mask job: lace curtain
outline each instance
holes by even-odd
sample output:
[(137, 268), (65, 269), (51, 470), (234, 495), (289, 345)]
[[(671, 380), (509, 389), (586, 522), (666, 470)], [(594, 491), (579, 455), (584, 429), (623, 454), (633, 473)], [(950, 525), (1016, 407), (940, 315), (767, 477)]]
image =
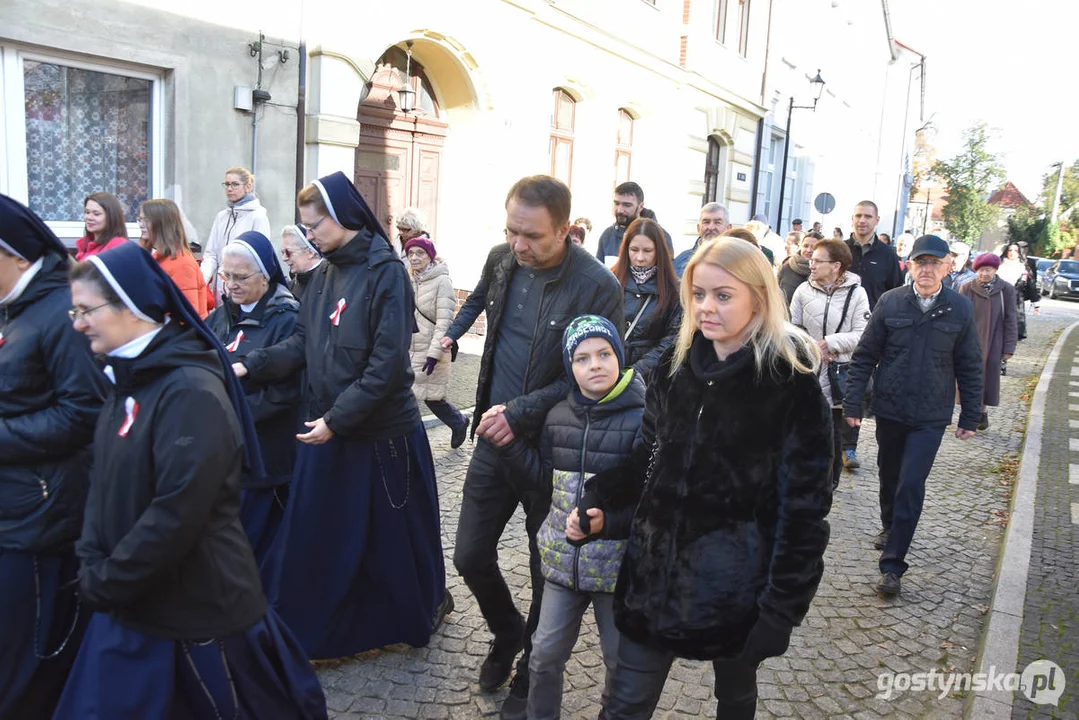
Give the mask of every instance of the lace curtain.
[(138, 206), (151, 196), (150, 177), (150, 157), (151, 81), (29, 60), (23, 62), (24, 77), (29, 206), (44, 219), (50, 221), (82, 221), (84, 197), (100, 190), (112, 193), (122, 202), (127, 222), (136, 222)]

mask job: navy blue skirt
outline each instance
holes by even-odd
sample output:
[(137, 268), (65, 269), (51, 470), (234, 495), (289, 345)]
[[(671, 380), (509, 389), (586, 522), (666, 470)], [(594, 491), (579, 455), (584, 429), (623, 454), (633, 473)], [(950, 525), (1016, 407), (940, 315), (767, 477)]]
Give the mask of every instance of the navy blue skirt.
[(277, 534), (287, 503), (289, 492), (289, 484), (286, 483), (272, 487), (243, 490), (239, 518), (255, 555), (257, 564), (261, 567)]
[(76, 597), (75, 579), (79, 563), (72, 550), (62, 554), (40, 555), (0, 549), (0, 718), (16, 718), (20, 720), (49, 719), (78, 651), (89, 613), (81, 612)]
[(290, 497), (278, 535), (262, 570), (267, 596), (312, 659), (337, 658), (396, 643), (422, 647), (429, 642), (435, 608), (441, 603), (445, 592), (445, 575), (435, 474), (429, 443), (421, 423), (412, 432), (392, 440), (351, 441), (336, 437), (324, 445), (300, 444)]
[(94, 614), (54, 716), (55, 720), (203, 720), (208, 718), (264, 720), (327, 719), (326, 701), (313, 669), (294, 638), (270, 608), (264, 618), (244, 632), (202, 643), (158, 638), (127, 628), (105, 613)]

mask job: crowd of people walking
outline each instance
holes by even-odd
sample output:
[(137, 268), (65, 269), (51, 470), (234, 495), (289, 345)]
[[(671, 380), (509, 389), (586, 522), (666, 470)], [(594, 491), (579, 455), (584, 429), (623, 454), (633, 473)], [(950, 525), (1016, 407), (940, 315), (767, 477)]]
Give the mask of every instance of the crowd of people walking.
[[(300, 223), (281, 229), (279, 257), (250, 172), (238, 167), (225, 171), (226, 208), (216, 216), (199, 265), (181, 209), (170, 200), (147, 200), (138, 209), (139, 241), (128, 243), (123, 208), (113, 195), (97, 192), (85, 199), (85, 233), (72, 253), (28, 207), (0, 195), (0, 711), (0, 718), (326, 718), (326, 704), (310, 661), (344, 657), (395, 643), (424, 646), (456, 604), (447, 589), (435, 468), (419, 402), (451, 429), (451, 449), (473, 438), (452, 559), (493, 637), (477, 677), (484, 693), (509, 685), (502, 718), (559, 718), (564, 673), (588, 606), (593, 606), (606, 670), (602, 718), (650, 718), (676, 656), (713, 663), (719, 718), (753, 718), (758, 664), (784, 653), (816, 594), (830, 532), (827, 517), (844, 468), (856, 468), (859, 426), (868, 413), (875, 415), (880, 493), (880, 594), (898, 596), (935, 454), (959, 404), (958, 439), (989, 427), (988, 408), (999, 403), (1001, 369), (1024, 334), (1023, 306), (1034, 284), (1020, 246), (976, 257), (934, 235), (883, 241), (874, 202), (857, 203), (850, 236), (825, 239), (819, 225), (778, 237), (763, 220), (738, 229), (718, 202), (701, 207), (695, 243), (680, 255), (633, 181), (613, 190), (614, 224), (602, 231), (595, 256), (583, 247), (592, 222), (571, 219), (571, 191), (552, 176), (525, 176), (505, 197), (505, 241), (494, 245), (459, 312), (450, 270), (418, 209), (404, 210), (387, 233), (349, 178), (339, 171), (310, 183), (296, 197)], [(487, 326), (471, 422), (446, 396), (458, 343), (483, 311)], [(528, 539), (531, 604), (520, 611), (497, 564), (500, 539), (520, 506)]]

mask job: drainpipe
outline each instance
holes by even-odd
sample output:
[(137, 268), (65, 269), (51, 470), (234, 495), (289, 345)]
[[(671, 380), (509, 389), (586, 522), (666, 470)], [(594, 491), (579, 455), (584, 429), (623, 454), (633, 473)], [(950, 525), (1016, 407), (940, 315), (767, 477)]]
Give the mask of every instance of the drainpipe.
[[(757, 129), (757, 144), (754, 158), (750, 218), (754, 217), (757, 213), (757, 208), (759, 185), (759, 173), (763, 147), (764, 116), (758, 120)], [(761, 106), (765, 106), (767, 82), (768, 65), (770, 60), (771, 22), (773, 15), (773, 6), (774, 0), (769, 0), (768, 23), (768, 30), (766, 42), (765, 67), (762, 74), (761, 95)]]
[[(296, 159), (295, 184), (295, 191), (297, 196), (304, 185), (305, 124), (306, 106), (306, 66), (307, 54), (305, 41), (301, 39), (299, 45), (299, 69), (297, 111)], [(300, 222), (298, 207), (295, 211), (295, 221)]]

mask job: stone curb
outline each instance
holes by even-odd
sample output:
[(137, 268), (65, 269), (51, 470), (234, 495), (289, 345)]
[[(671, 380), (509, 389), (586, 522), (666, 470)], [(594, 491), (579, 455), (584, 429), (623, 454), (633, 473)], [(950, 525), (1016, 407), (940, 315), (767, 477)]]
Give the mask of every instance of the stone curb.
[[(1016, 672), (1031, 549), (1035, 504), (1043, 434), (1046, 399), (1062, 349), (1074, 329), (1079, 325), (1078, 321), (1068, 326), (1057, 340), (1045, 364), (1033, 397), (1007, 532), (999, 563), (997, 580), (984, 633), (980, 658), (976, 672), (988, 674), (992, 667), (997, 674)], [(966, 719), (1012, 718), (1014, 691), (982, 691), (973, 694), (964, 714)]]

